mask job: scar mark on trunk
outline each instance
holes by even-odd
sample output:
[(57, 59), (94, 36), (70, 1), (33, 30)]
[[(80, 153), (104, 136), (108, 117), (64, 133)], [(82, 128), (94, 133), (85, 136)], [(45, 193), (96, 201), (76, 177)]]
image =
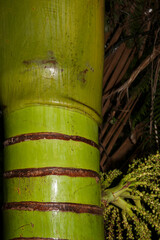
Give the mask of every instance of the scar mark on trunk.
[(49, 211), (60, 212), (58, 211), (65, 212), (72, 212), (80, 214), (81, 213), (85, 213), (97, 215), (102, 215), (103, 211), (101, 207), (95, 205), (81, 204), (76, 203), (60, 202), (38, 202), (27, 201), (23, 202), (13, 202), (5, 203), (3, 207), (4, 210), (9, 210), (28, 211), (40, 211), (44, 212)]
[(76, 168), (72, 168), (54, 167), (46, 167), (44, 168), (33, 168), (17, 169), (9, 171), (6, 171), (4, 174), (4, 178), (10, 178), (29, 177), (38, 177), (52, 175), (62, 176), (77, 177), (88, 177), (95, 178), (97, 183), (99, 182), (100, 177), (98, 173), (92, 170)]
[(93, 141), (89, 139), (80, 136), (72, 135), (68, 135), (59, 133), (51, 132), (40, 132), (36, 133), (31, 133), (19, 135), (9, 138), (8, 139), (4, 141), (4, 146), (7, 146), (15, 144), (22, 142), (29, 141), (34, 140), (32, 141), (44, 139), (52, 140), (54, 139), (68, 141), (72, 140), (73, 141), (82, 142), (98, 149), (99, 149), (98, 145)]

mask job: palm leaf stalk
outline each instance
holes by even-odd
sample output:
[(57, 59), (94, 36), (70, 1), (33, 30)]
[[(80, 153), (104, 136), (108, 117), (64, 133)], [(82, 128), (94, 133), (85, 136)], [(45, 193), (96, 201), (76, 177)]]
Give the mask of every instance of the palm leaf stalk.
[(107, 173), (109, 174), (103, 173), (102, 176), (102, 200), (104, 207), (104, 214), (106, 234), (106, 239), (152, 239), (152, 234), (157, 233), (157, 236), (160, 235), (160, 179), (160, 155), (158, 152), (156, 155), (152, 155), (145, 159), (140, 159), (134, 160), (133, 164), (129, 166), (127, 174), (123, 175), (121, 171), (116, 169)]
[(2, 0), (0, 6), (2, 13), (0, 17), (1, 32), (0, 37), (0, 76), (0, 103), (3, 110), (5, 135), (4, 148), (4, 204), (3, 208), (4, 222), (4, 240), (23, 239), (49, 239), (104, 240), (104, 234), (99, 175), (99, 162), (100, 156), (98, 146), (98, 125), (101, 120), (101, 97), (103, 66), (104, 36), (104, 0), (92, 0), (49, 0), (45, 1), (29, 0), (20, 1)]

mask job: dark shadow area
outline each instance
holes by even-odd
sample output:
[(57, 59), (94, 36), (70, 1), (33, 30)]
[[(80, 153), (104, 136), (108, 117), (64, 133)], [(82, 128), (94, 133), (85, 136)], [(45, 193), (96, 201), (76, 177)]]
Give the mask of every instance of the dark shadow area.
[(3, 212), (2, 208), (3, 204), (3, 142), (4, 136), (3, 121), (3, 117), (1, 109), (0, 110), (0, 235), (2, 240), (3, 232)]

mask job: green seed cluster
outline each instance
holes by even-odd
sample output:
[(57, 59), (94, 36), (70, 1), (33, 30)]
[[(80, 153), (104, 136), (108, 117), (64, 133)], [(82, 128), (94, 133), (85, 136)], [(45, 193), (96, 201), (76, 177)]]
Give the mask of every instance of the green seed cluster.
[(150, 212), (150, 211), (143, 208), (141, 209), (135, 208), (135, 212), (136, 210), (137, 212), (141, 218), (145, 220), (145, 222), (149, 222), (151, 224), (152, 228), (156, 228), (155, 229), (160, 235), (160, 219), (156, 216), (155, 216), (156, 214)]
[(126, 212), (123, 210), (122, 212), (123, 222), (122, 222), (124, 230), (126, 230), (126, 239), (134, 240), (133, 229), (132, 228), (132, 224), (130, 224), (129, 220), (126, 215)]
[(115, 238), (114, 239), (115, 233), (114, 235), (115, 222), (117, 213), (115, 208), (113, 208), (112, 211), (112, 213), (108, 223), (109, 225), (107, 237), (106, 239), (110, 240), (114, 240)]
[[(151, 229), (155, 230), (159, 236), (160, 234), (160, 155), (158, 152), (156, 155), (152, 155), (147, 158), (134, 160), (133, 164), (129, 166), (127, 174), (123, 176), (121, 171), (115, 169), (106, 174), (102, 174), (101, 180), (102, 188), (102, 202), (104, 209), (104, 214), (106, 234), (106, 239), (144, 239), (148, 240), (152, 239), (152, 234)], [(114, 185), (114, 180), (120, 176), (120, 179), (117, 185)]]
[(150, 240), (151, 238), (151, 232), (148, 227), (146, 223), (135, 215), (136, 216), (133, 216), (132, 220), (133, 222), (135, 234), (136, 235), (135, 239), (146, 240)]
[(115, 179), (119, 176), (123, 174), (122, 173), (120, 170), (116, 169), (115, 169), (111, 171), (110, 170), (107, 174), (105, 173), (101, 173), (101, 187), (102, 187), (106, 188), (110, 186)]
[(117, 208), (117, 210), (116, 225), (117, 229), (116, 230), (116, 238), (120, 240), (123, 240), (123, 231), (121, 225), (121, 219), (120, 214), (118, 210)]

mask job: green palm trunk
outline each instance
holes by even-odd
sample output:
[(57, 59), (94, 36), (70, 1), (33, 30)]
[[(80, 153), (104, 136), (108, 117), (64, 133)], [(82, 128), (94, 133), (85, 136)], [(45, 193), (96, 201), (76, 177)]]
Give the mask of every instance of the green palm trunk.
[(101, 96), (103, 64), (103, 22), (104, 0), (27, 0), (23, 1), (9, 0), (4, 0), (0, 2), (1, 12), (0, 22), (2, 31), (0, 37), (1, 46), (0, 57), (1, 64), (0, 73), (0, 96), (4, 111), (5, 134), (4, 167), (4, 239), (46, 239), (99, 240), (104, 239), (103, 226), (103, 220), (101, 208), (99, 173), (98, 126), (101, 114)]

